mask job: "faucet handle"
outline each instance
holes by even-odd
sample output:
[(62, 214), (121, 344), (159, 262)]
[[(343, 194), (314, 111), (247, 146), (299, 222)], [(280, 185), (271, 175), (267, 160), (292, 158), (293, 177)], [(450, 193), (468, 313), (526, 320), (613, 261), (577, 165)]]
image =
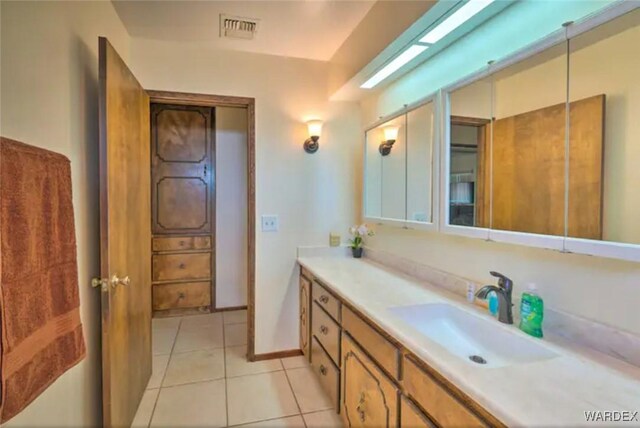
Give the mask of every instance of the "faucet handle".
[(511, 279), (500, 273), (495, 271), (490, 271), (490, 274), (495, 277), (498, 278), (498, 285), (502, 288), (509, 292), (512, 290), (513, 282)]

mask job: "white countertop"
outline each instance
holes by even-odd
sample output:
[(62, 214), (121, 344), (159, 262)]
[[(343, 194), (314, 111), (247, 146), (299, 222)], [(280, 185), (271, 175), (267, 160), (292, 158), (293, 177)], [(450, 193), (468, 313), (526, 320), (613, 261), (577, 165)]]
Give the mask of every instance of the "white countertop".
[[(529, 337), (516, 327), (500, 323), (459, 296), (369, 260), (344, 257), (299, 257), (298, 261), (343, 299), (351, 304), (388, 332), (402, 344), (466, 393), (480, 405), (508, 426), (592, 426), (597, 423), (586, 421), (585, 411), (617, 411), (640, 412), (640, 381), (548, 341)], [(427, 338), (388, 311), (389, 307), (444, 302), (491, 319), (496, 328), (508, 329), (528, 340), (540, 342), (559, 355), (555, 358), (539, 361), (492, 368), (478, 366), (452, 355), (443, 347)], [(617, 422), (621, 426), (640, 426), (640, 419), (632, 422)], [(603, 426), (613, 422), (599, 422)]]

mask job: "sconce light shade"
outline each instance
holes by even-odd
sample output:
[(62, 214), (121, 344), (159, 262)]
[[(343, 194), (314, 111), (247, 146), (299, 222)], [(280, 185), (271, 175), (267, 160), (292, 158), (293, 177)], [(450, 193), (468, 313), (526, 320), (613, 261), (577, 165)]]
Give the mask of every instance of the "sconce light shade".
[(383, 127), (384, 140), (379, 147), (379, 151), (382, 156), (386, 156), (390, 154), (392, 147), (396, 140), (398, 135), (399, 127), (395, 126), (389, 126), (384, 128)]
[(392, 140), (394, 141), (394, 143), (397, 138), (399, 127), (395, 126), (388, 126), (383, 129), (384, 135), (386, 141)]
[(307, 122), (308, 130), (309, 134), (309, 138), (305, 141), (303, 146), (305, 151), (308, 153), (314, 153), (318, 150), (319, 146), (318, 142), (321, 135), (323, 122), (319, 120), (312, 120)]

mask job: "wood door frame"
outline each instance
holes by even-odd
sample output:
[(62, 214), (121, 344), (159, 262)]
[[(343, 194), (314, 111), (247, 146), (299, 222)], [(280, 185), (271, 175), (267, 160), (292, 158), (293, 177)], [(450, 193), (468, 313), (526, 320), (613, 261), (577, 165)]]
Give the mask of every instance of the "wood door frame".
[[(147, 90), (151, 103), (160, 104), (171, 104), (213, 107), (239, 107), (247, 109), (247, 180), (248, 188), (247, 193), (248, 211), (247, 215), (248, 229), (247, 292), (247, 360), (255, 361), (255, 232), (256, 211), (255, 207), (255, 98), (178, 92), (155, 90)], [(235, 309), (240, 308), (215, 309), (215, 289), (212, 294), (212, 312)]]

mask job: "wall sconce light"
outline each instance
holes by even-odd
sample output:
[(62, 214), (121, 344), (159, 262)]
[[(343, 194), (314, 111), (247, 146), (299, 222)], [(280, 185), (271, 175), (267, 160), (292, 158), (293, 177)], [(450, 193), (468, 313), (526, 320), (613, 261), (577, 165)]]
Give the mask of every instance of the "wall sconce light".
[(308, 130), (309, 134), (309, 138), (305, 141), (303, 146), (305, 151), (306, 152), (311, 154), (316, 152), (319, 148), (319, 144), (318, 142), (321, 135), (322, 127), (323, 123), (319, 120), (312, 120), (307, 122)]
[(379, 147), (379, 151), (382, 156), (386, 156), (390, 154), (392, 147), (396, 140), (398, 135), (399, 127), (395, 126), (389, 126), (384, 128), (383, 127), (384, 138), (385, 140), (381, 143)]

